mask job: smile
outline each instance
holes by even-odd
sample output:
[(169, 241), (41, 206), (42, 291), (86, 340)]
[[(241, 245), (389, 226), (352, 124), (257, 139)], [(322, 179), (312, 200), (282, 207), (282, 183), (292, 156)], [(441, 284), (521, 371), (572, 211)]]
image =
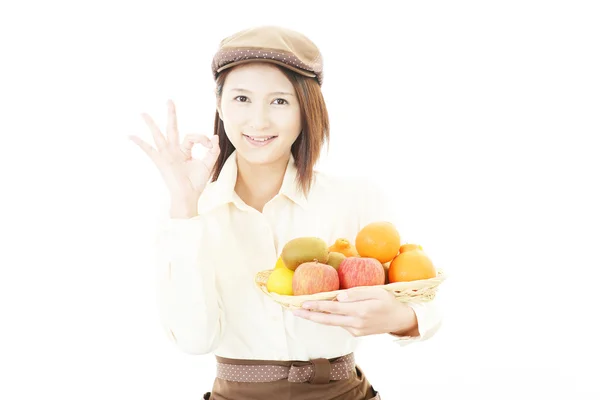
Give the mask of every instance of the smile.
[(255, 146), (262, 146), (267, 144), (273, 141), (278, 136), (258, 137), (253, 137), (243, 134), (243, 135), (249, 143), (250, 143)]

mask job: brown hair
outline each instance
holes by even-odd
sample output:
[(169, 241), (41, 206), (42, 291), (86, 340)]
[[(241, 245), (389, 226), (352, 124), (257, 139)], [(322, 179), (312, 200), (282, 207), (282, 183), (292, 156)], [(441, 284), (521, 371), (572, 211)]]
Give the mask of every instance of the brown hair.
[[(327, 108), (319, 85), (315, 78), (305, 77), (280, 66), (274, 65), (285, 74), (292, 84), (298, 97), (301, 113), (302, 131), (292, 146), (291, 151), (297, 167), (297, 174), (296, 181), (299, 189), (307, 194), (311, 187), (313, 176), (313, 169), (320, 156), (322, 147), (326, 142), (329, 146), (329, 120)], [(215, 117), (214, 132), (219, 138), (220, 153), (212, 172), (212, 182), (216, 181), (227, 159), (236, 149), (226, 135), (223, 123), (217, 111)], [(233, 69), (226, 69), (216, 79), (216, 92), (217, 100), (220, 101), (225, 80), (228, 74)]]

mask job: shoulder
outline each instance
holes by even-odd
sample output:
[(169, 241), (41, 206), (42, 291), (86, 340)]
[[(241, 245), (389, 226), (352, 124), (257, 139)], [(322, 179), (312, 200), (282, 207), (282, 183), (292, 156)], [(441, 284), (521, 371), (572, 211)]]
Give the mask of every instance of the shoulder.
[(315, 171), (313, 184), (311, 188), (311, 197), (316, 199), (317, 198), (332, 196), (338, 197), (356, 191), (357, 183), (352, 177), (329, 172)]
[(366, 198), (374, 195), (377, 196), (383, 192), (381, 187), (372, 177), (366, 176), (344, 174), (319, 171), (315, 171), (315, 178), (312, 192), (316, 195), (333, 195), (338, 194), (351, 195), (355, 197)]
[(328, 204), (338, 207), (348, 208), (356, 213), (373, 207), (373, 203), (377, 204), (381, 202), (383, 191), (381, 187), (371, 177), (319, 171), (315, 173), (315, 179), (309, 197), (309, 202), (313, 204), (317, 204), (321, 206)]
[(314, 203), (321, 204), (332, 204), (356, 215), (360, 220), (362, 224), (377, 220), (395, 220), (399, 201), (394, 191), (382, 184), (380, 179), (376, 176), (370, 175), (355, 175), (326, 172), (319, 172), (315, 184), (315, 189)]

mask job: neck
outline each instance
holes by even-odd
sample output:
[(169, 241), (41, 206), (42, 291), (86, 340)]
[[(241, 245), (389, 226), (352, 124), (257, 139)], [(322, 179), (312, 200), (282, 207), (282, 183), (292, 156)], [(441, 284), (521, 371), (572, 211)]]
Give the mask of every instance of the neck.
[(251, 164), (240, 157), (237, 158), (238, 171), (237, 180), (235, 186), (235, 191), (245, 203), (261, 212), (265, 204), (275, 196), (279, 191), (282, 185), (290, 155), (287, 155), (271, 163), (262, 165)]

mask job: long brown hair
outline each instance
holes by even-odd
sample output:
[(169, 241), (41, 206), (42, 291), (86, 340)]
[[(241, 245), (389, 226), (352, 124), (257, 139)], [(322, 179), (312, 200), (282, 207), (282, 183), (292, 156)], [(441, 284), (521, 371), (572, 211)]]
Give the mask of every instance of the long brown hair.
[[(319, 158), (324, 144), (329, 145), (329, 118), (327, 108), (319, 85), (315, 78), (305, 77), (278, 65), (273, 65), (283, 72), (292, 84), (298, 97), (301, 113), (302, 131), (292, 146), (291, 151), (297, 167), (297, 175), (296, 180), (298, 188), (306, 194), (312, 186), (313, 174), (313, 169)], [(236, 149), (226, 135), (223, 123), (217, 110), (215, 114), (214, 132), (219, 138), (220, 153), (212, 172), (212, 182), (216, 181), (227, 159)], [(232, 68), (223, 71), (216, 79), (216, 100), (220, 102), (225, 79)]]

